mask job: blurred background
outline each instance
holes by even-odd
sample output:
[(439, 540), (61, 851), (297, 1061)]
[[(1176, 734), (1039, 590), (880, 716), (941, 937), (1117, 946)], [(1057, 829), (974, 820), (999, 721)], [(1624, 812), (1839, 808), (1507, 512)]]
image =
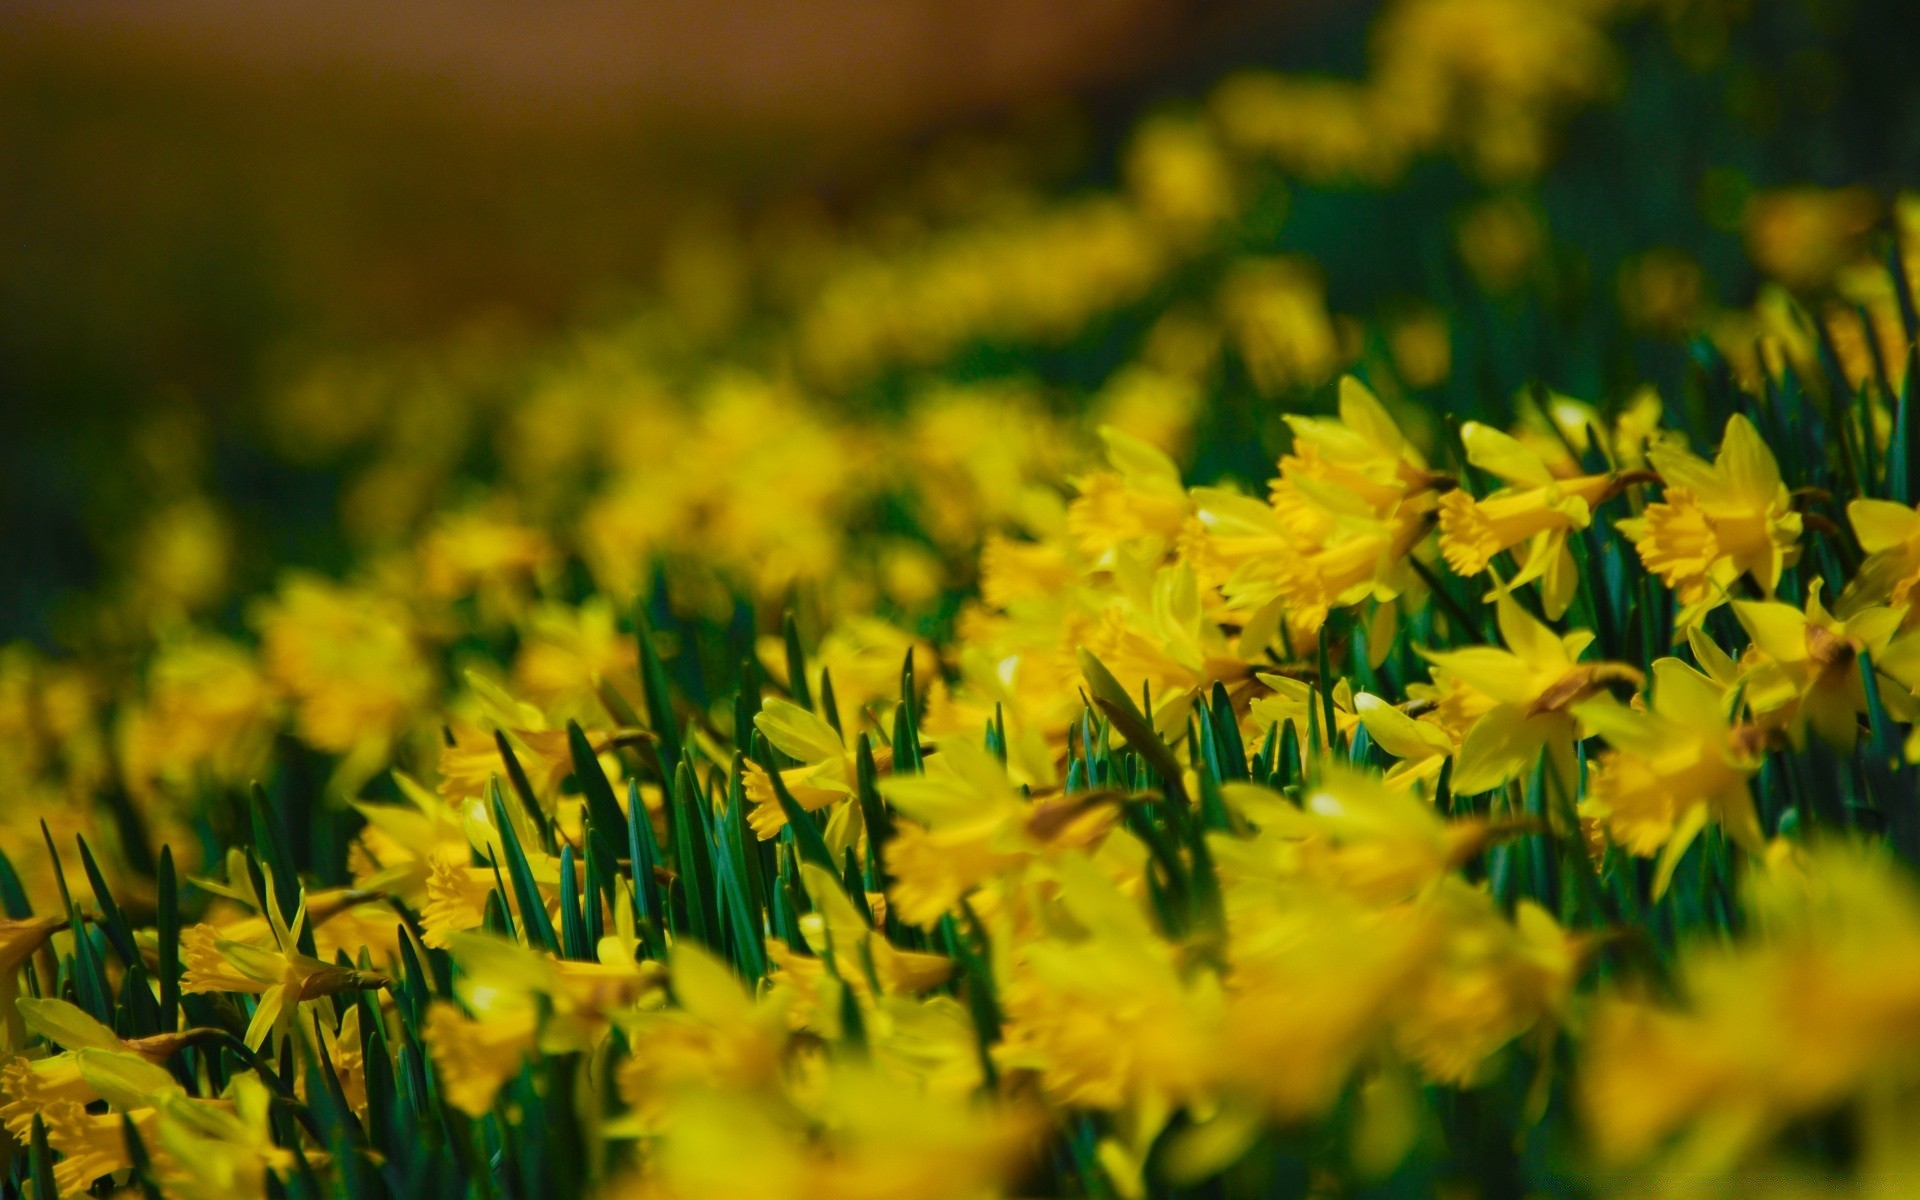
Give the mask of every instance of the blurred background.
[(827, 220), (900, 177), (904, 163), (934, 145), (983, 134), (1032, 158), (1016, 169), (1063, 177), (1083, 169), (1151, 96), (1195, 87), (1229, 59), (1281, 57), (1291, 40), (1356, 44), (1362, 16), (1341, 0), (1079, 0), (1038, 6), (1013, 0), (661, 0), (596, 0), (559, 9), (526, 1), (307, 4), (201, 0), (169, 5), (54, 0), (0, 5), (0, 517), (9, 577), (0, 587), (0, 632), (42, 637), (58, 597), (98, 582), (100, 530), (124, 517), (127, 432), (156, 411), (207, 422), (244, 442), (264, 388), (322, 354), (453, 337), (524, 338), (624, 306), (660, 282), (662, 246), (689, 227), (734, 221), (741, 209), (807, 198)]
[[(1058, 192), (1115, 186), (1127, 135), (1148, 113), (1196, 107), (1220, 79), (1244, 68), (1363, 77), (1380, 5), (1353, 0), (811, 0), (591, 0), (557, 9), (525, 0), (296, 3), (11, 0), (0, 7), (0, 556), (0, 637), (73, 642), (75, 597), (127, 571), (127, 530), (175, 498), (215, 494), (261, 577), (221, 579), (221, 595), (242, 595), (286, 561), (338, 568), (348, 556), (333, 528), (345, 466), (271, 414), (314, 373), (437, 355), (482, 380), (570, 329), (621, 319), (660, 295), (732, 329), (725, 266), (756, 239), (828, 245), (847, 228), (964, 219), (1013, 186)], [(1706, 300), (1745, 304), (1756, 282), (1741, 241), (1745, 197), (1756, 187), (1863, 184), (1889, 191), (1915, 183), (1920, 118), (1901, 60), (1903, 5), (1886, 0), (1661, 0), (1624, 6), (1624, 90), (1600, 71), (1595, 112), (1572, 115), (1554, 175), (1524, 192), (1467, 164), (1419, 168), (1389, 196), (1296, 180), (1274, 248), (1311, 254), (1327, 267), (1329, 296), (1358, 310), (1402, 303), (1461, 273), (1442, 250), (1411, 240), (1409, 218), (1497, 200), (1480, 242), (1494, 273), (1547, 227), (1581, 251), (1541, 288), (1541, 312), (1600, 287), (1631, 249), (1678, 243), (1738, 291)], [(1545, 367), (1493, 357), (1472, 386), (1510, 387)], [(419, 389), (346, 389), (367, 405), (412, 404)], [(1639, 362), (1639, 376), (1677, 377), (1683, 353)], [(1678, 111), (1708, 114), (1696, 128), (1673, 128)]]

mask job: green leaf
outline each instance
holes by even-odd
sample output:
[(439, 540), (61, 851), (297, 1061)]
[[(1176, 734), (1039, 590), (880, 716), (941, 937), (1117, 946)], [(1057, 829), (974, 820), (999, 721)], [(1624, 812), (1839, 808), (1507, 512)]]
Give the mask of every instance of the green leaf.
[(643, 927), (649, 924), (658, 929), (665, 929), (666, 913), (655, 871), (659, 861), (659, 852), (637, 781), (629, 780), (628, 843), (633, 884), (633, 899), (636, 921)]
[(794, 614), (790, 608), (783, 615), (782, 630), (788, 678), (788, 692), (794, 703), (808, 709), (813, 709), (805, 656), (801, 646)]
[(670, 800), (676, 812), (675, 830), (677, 870), (692, 931), (704, 944), (725, 955), (724, 937), (719, 921), (711, 833), (698, 787), (690, 764), (683, 759), (675, 775)]
[(162, 1015), (162, 1030), (173, 1031), (180, 1028), (180, 944), (181, 926), (175, 869), (170, 846), (162, 846), (157, 869), (156, 929), (157, 943), (157, 965)]
[(122, 1130), (132, 1170), (132, 1179), (137, 1185), (144, 1200), (161, 1200), (162, 1194), (152, 1177), (152, 1163), (143, 1141), (130, 1115), (122, 1113)]
[(1169, 748), (1110, 671), (1088, 650), (1080, 648), (1079, 661), (1094, 702), (1131, 747), (1155, 769), (1170, 798), (1183, 807), (1190, 805), (1179, 763)]
[(877, 881), (883, 878), (884, 850), (894, 831), (890, 814), (877, 787), (877, 770), (869, 736), (863, 731), (856, 739), (856, 793), (867, 833), (868, 855)]
[(584, 916), (581, 911), (581, 898), (573, 847), (568, 845), (561, 848), (560, 855), (561, 893), (561, 947), (563, 956), (574, 961), (593, 961), (586, 937)]
[(772, 783), (777, 800), (786, 818), (786, 827), (795, 847), (802, 858), (821, 867), (830, 873), (837, 875), (838, 869), (819, 829), (815, 824), (811, 814), (800, 806), (786, 786), (779, 772), (770, 772), (768, 776)]
[(576, 777), (586, 802), (588, 816), (593, 824), (603, 829), (612, 830), (620, 828), (625, 819), (620, 809), (610, 783), (578, 722), (570, 720), (567, 725), (568, 742)]
[(833, 687), (830, 671), (824, 665), (821, 670), (821, 689), (820, 706), (821, 714), (829, 726), (844, 739), (846, 733), (842, 730), (839, 708)]
[(493, 736), (514, 795), (518, 798), (532, 825), (540, 834), (543, 850), (550, 855), (556, 852), (556, 842), (552, 826), (538, 802), (535, 792), (504, 731), (496, 729)]
[(0, 850), (0, 905), (9, 919), (22, 920), (32, 917), (32, 909), (16, 870), (4, 852)]
[(488, 786), (504, 857), (507, 861), (507, 875), (512, 884), (523, 934), (528, 944), (534, 948), (554, 952), (559, 951), (558, 940), (516, 831), (508, 817), (497, 777)]
[(56, 1200), (61, 1195), (54, 1180), (52, 1153), (48, 1143), (46, 1130), (43, 1120), (37, 1114), (32, 1117), (29, 1150), (29, 1175), (33, 1185), (35, 1200)]
[(120, 907), (114, 899), (84, 837), (75, 836), (84, 870), (103, 916), (104, 927), (110, 944), (124, 966), (131, 967), (141, 962), (131, 929)]
[(649, 724), (658, 741), (657, 762), (663, 782), (670, 782), (673, 766), (681, 759), (681, 739), (672, 704), (672, 696), (667, 674), (654, 645), (651, 627), (645, 616), (645, 602), (641, 601), (635, 608), (635, 626), (640, 662), (640, 679)]
[[(249, 789), (250, 813), (254, 844), (273, 876), (274, 903), (278, 905), (281, 915), (289, 921), (299, 909), (301, 901), (301, 884), (290, 853), (290, 840), (272, 807), (264, 787), (256, 781)], [(312, 957), (315, 953), (311, 921), (303, 923), (298, 935), (298, 948)]]

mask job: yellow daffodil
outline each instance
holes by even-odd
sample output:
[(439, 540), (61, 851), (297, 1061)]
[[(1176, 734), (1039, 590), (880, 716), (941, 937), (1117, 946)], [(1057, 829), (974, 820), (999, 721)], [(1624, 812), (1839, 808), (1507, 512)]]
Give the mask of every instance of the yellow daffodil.
[(1832, 1111), (1850, 1097), (1884, 1105), (1890, 1080), (1904, 1077), (1920, 1023), (1920, 895), (1885, 854), (1854, 843), (1827, 843), (1800, 857), (1786, 848), (1745, 879), (1746, 907), (1758, 929), (1737, 946), (1702, 940), (1682, 951), (1674, 1003), (1659, 1003), (1627, 991), (1614, 991), (1596, 1005), (1579, 1072), (1581, 1106), (1596, 1153), (1607, 1165), (1652, 1164), (1675, 1178), (1721, 1174), (1752, 1162), (1770, 1136), (1792, 1120)]
[(1425, 656), (1453, 682), (1479, 695), (1478, 713), (1462, 737), (1452, 777), (1453, 790), (1466, 795), (1487, 791), (1524, 776), (1546, 753), (1550, 772), (1549, 785), (1570, 799), (1579, 789), (1573, 746), (1581, 730), (1574, 706), (1610, 684), (1638, 682), (1638, 672), (1618, 664), (1580, 662), (1580, 656), (1593, 640), (1591, 632), (1577, 631), (1562, 636), (1526, 612), (1510, 595), (1502, 593), (1496, 603), (1498, 624), (1506, 648), (1472, 647), (1448, 651), (1425, 651)]
[(1727, 689), (1675, 658), (1655, 662), (1651, 706), (1647, 711), (1632, 710), (1609, 700), (1593, 699), (1579, 706), (1578, 716), (1611, 747), (1592, 765), (1581, 813), (1602, 822), (1609, 836), (1636, 856), (1660, 855), (1655, 890), (1662, 893), (1685, 850), (1710, 821), (1717, 821), (1733, 840), (1754, 854), (1762, 853), (1763, 841), (1748, 785), (1764, 747), (1764, 733), (1752, 725), (1736, 724), (1726, 710), (1730, 699)]
[(231, 940), (211, 925), (199, 924), (184, 931), (181, 938), (184, 973), (180, 988), (187, 993), (226, 992), (249, 993), (260, 997), (245, 1036), (249, 1048), (258, 1048), (273, 1031), (284, 1029), (300, 1003), (351, 990), (386, 988), (391, 980), (380, 974), (328, 964), (299, 951), (295, 945), (308, 918), (304, 899), (292, 922), (283, 922), (271, 898), (272, 886), (270, 875), (265, 913), (272, 938), (269, 945)]
[[(782, 782), (794, 800), (804, 811), (813, 812), (852, 798), (856, 787), (856, 754), (830, 724), (811, 711), (789, 701), (776, 698), (765, 701), (754, 725), (772, 747), (801, 764), (781, 771)], [(765, 769), (751, 760), (746, 765), (745, 794), (752, 805), (747, 820), (760, 839), (776, 837), (788, 820)], [(858, 831), (858, 806), (848, 803), (837, 809), (830, 824), (832, 845), (850, 845)], [(884, 746), (874, 750), (876, 766), (891, 766), (891, 751)]]
[(1848, 503), (1847, 514), (1858, 541), (1868, 557), (1842, 593), (1835, 607), (1840, 616), (1849, 616), (1859, 608), (1879, 603), (1910, 611), (1915, 587), (1920, 583), (1920, 510), (1889, 501), (1863, 498)]
[(1556, 479), (1545, 460), (1513, 437), (1478, 422), (1465, 422), (1460, 431), (1469, 462), (1510, 485), (1477, 501), (1460, 488), (1440, 496), (1440, 545), (1450, 569), (1467, 578), (1484, 572), (1495, 555), (1523, 544), (1528, 547), (1516, 574), (1504, 585), (1510, 588), (1539, 579), (1543, 607), (1550, 620), (1563, 616), (1578, 586), (1578, 573), (1567, 538), (1590, 524), (1592, 509), (1620, 490), (1622, 478), (1609, 474)]
[(1490, 839), (1488, 825), (1480, 820), (1447, 821), (1429, 803), (1392, 782), (1328, 763), (1297, 804), (1261, 786), (1233, 783), (1224, 789), (1228, 801), (1270, 839), (1286, 843), (1294, 872), (1323, 881), (1373, 904), (1387, 904), (1413, 897), (1476, 853)]
[(976, 743), (956, 739), (943, 745), (924, 774), (888, 777), (879, 784), (882, 794), (904, 818), (886, 848), (886, 865), (894, 880), (889, 895), (901, 920), (928, 927), (956, 908), (961, 899), (992, 877), (1010, 872), (1028, 857), (1048, 847), (1081, 848), (1099, 839), (1111, 825), (1115, 815), (1111, 805), (1083, 803), (1070, 795), (1035, 804), (1018, 794), (999, 760)]
[(1619, 522), (1616, 526), (1633, 540), (1644, 565), (1674, 591), (1682, 607), (1675, 624), (1682, 631), (1697, 624), (1708, 611), (1732, 598), (1728, 589), (1743, 575), (1770, 597), (1784, 569), (1798, 560), (1802, 519), (1793, 507), (1773, 454), (1746, 417), (1737, 414), (1729, 418), (1720, 451), (1711, 464), (1680, 448), (1650, 449), (1647, 459), (1665, 483), (1661, 501), (1648, 505), (1641, 516)]
[(1079, 495), (1067, 509), (1067, 529), (1081, 553), (1097, 566), (1106, 566), (1123, 546), (1144, 539), (1161, 546), (1171, 545), (1189, 511), (1189, 502), (1177, 467), (1165, 453), (1114, 428), (1101, 429), (1111, 469), (1090, 474), (1077, 481)]
[[(1867, 701), (1857, 655), (1864, 651), (1876, 661), (1905, 620), (1905, 608), (1872, 607), (1859, 610), (1846, 621), (1832, 616), (1821, 604), (1817, 583), (1809, 594), (1805, 612), (1779, 602), (1735, 601), (1734, 612), (1753, 640), (1753, 649), (1761, 659), (1745, 671), (1746, 701), (1758, 722), (1783, 725), (1797, 745), (1809, 727), (1841, 752), (1851, 752), (1858, 735), (1859, 715), (1867, 712)], [(1897, 702), (1903, 694), (1899, 688), (1887, 688), (1888, 696)]]
[(1400, 760), (1388, 774), (1389, 782), (1398, 785), (1416, 781), (1425, 786), (1432, 786), (1448, 760), (1458, 754), (1459, 742), (1438, 721), (1417, 718), (1395, 707), (1382, 698), (1368, 693), (1359, 693), (1352, 700), (1358, 723), (1365, 727), (1372, 741), (1390, 755)]

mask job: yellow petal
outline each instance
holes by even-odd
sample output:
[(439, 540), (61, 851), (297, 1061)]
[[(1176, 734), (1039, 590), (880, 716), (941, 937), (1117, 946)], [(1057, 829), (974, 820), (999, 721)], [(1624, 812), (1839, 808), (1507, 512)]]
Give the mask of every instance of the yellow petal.
[(1165, 452), (1112, 426), (1101, 426), (1099, 433), (1107, 449), (1107, 458), (1112, 467), (1124, 477), (1129, 485), (1146, 490), (1181, 490), (1181, 479), (1178, 467)]
[(68, 1050), (91, 1048), (117, 1051), (122, 1048), (121, 1040), (109, 1028), (70, 1002), (53, 998), (20, 997), (16, 1002), (18, 1010), (28, 1030)]
[(787, 700), (775, 698), (767, 700), (754, 720), (755, 726), (776, 749), (804, 763), (816, 764), (843, 756), (846, 748), (841, 737), (818, 715)]
[(1469, 462), (1511, 484), (1522, 486), (1545, 486), (1553, 483), (1554, 477), (1542, 458), (1515, 438), (1493, 427), (1470, 420), (1461, 427), (1460, 434)]
[(1709, 813), (1706, 803), (1695, 803), (1682, 813), (1659, 856), (1652, 892), (1655, 901), (1662, 898), (1680, 861), (1693, 841), (1707, 824)]
[(1377, 448), (1396, 454), (1405, 450), (1405, 440), (1397, 425), (1372, 392), (1353, 375), (1342, 376), (1339, 389), (1339, 411), (1342, 422)]
[(1497, 619), (1502, 638), (1508, 648), (1531, 668), (1538, 670), (1560, 668), (1566, 665), (1562, 643), (1558, 635), (1548, 626), (1531, 615), (1507, 594), (1501, 594), (1496, 603)]
[(1920, 536), (1920, 512), (1907, 506), (1889, 501), (1873, 499), (1857, 499), (1847, 505), (1847, 515), (1862, 549), (1870, 555), (1898, 546)]
[(1803, 661), (1808, 655), (1806, 636), (1807, 618), (1802, 612), (1783, 602), (1733, 601), (1735, 614), (1752, 639), (1756, 647), (1776, 662), (1787, 663)]
[(1717, 730), (1726, 724), (1724, 709), (1726, 690), (1715, 682), (1678, 659), (1669, 657), (1658, 660), (1652, 665), (1654, 705), (1658, 714), (1694, 730)]
[(1454, 747), (1450, 738), (1437, 726), (1411, 718), (1379, 697), (1361, 692), (1355, 699), (1355, 707), (1361, 722), (1374, 742), (1395, 758), (1415, 760), (1451, 753)]
[(1452, 779), (1452, 788), (1459, 794), (1472, 795), (1498, 787), (1521, 775), (1534, 765), (1548, 731), (1555, 722), (1549, 717), (1528, 717), (1521, 707), (1503, 704), (1483, 715), (1469, 730), (1460, 747)]
[(1761, 438), (1750, 421), (1741, 413), (1729, 418), (1716, 464), (1731, 491), (1740, 497), (1762, 503), (1770, 501), (1783, 485), (1774, 455)]

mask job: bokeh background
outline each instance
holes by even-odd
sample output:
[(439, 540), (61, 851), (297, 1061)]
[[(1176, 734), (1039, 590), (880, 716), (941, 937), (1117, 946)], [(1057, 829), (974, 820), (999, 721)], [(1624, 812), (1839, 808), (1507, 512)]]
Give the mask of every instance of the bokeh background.
[[(244, 597), (289, 563), (339, 569), (351, 555), (338, 515), (353, 459), (280, 422), (284, 396), (326, 371), (375, 377), (453, 369), (499, 381), (535, 349), (668, 300), (727, 329), (765, 297), (726, 273), (742, 246), (964, 220), (1014, 187), (1064, 193), (1116, 184), (1128, 132), (1150, 114), (1201, 106), (1220, 79), (1245, 68), (1363, 77), (1379, 5), (1348, 0), (1088, 0), (1035, 6), (1010, 0), (597, 2), (557, 9), (516, 0), (390, 5), (101, 1), (0, 6), (0, 562), (0, 635), (53, 645), (97, 635), (97, 597), (137, 571), (153, 515), (203, 501), (231, 536), (218, 593)], [(1903, 62), (1909, 15), (1893, 0), (1662, 0), (1620, 33), (1621, 79), (1556, 135), (1552, 175), (1520, 189), (1457, 158), (1420, 164), (1392, 191), (1294, 180), (1282, 223), (1255, 250), (1306, 254), (1325, 267), (1330, 305), (1369, 316), (1458, 288), (1462, 304), (1487, 303), (1481, 348), (1452, 346), (1460, 386), (1506, 391), (1535, 376), (1601, 394), (1612, 377), (1678, 381), (1683, 342), (1518, 339), (1510, 356), (1488, 330), (1536, 325), (1613, 283), (1628, 255), (1676, 244), (1729, 292), (1675, 303), (1748, 304), (1761, 279), (1750, 262), (1746, 198), (1766, 187), (1864, 185), (1887, 193), (1920, 177), (1920, 111)], [(1431, 231), (1487, 199), (1523, 206), (1524, 221), (1490, 223), (1493, 259), (1534, 237), (1554, 267), (1511, 303)], [(366, 387), (357, 392), (372, 407), (418, 404), (432, 387)]]

